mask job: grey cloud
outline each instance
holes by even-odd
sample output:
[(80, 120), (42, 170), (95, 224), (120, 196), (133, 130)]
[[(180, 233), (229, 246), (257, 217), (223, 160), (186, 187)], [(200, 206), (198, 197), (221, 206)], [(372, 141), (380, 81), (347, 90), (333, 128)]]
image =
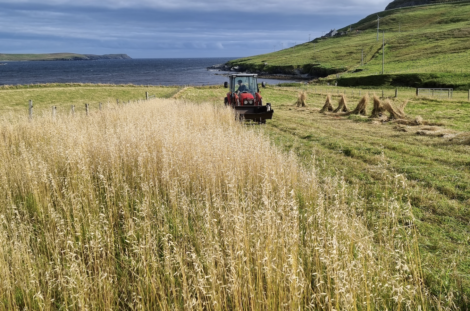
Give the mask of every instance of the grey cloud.
[[(220, 11), (207, 11), (200, 5), (192, 5), (186, 0), (176, 0), (176, 4), (181, 5), (180, 9), (156, 8), (151, 7), (160, 5), (161, 1), (139, 1), (136, 5), (125, 8), (105, 8), (112, 3), (108, 0), (101, 1), (102, 7), (94, 7), (86, 6), (92, 1), (82, 0), (80, 6), (71, 6), (67, 0), (54, 0), (32, 1), (20, 0), (10, 1), (0, 0), (3, 4), (0, 13), (0, 53), (34, 53), (57, 52), (98, 53), (127, 53), (134, 57), (176, 57), (245, 56), (269, 52), (307, 41), (310, 34), (312, 39), (331, 29), (346, 26), (374, 12), (370, 7), (357, 14), (338, 15), (337, 10), (345, 10), (340, 3), (351, 5), (353, 1), (338, 1), (336, 10), (328, 13), (292, 13), (285, 7), (308, 6), (296, 0), (280, 7), (278, 0), (266, 0), (263, 4), (264, 9), (244, 12), (227, 10), (227, 5), (232, 6), (235, 2), (227, 4), (212, 0), (205, 0), (204, 4)], [(328, 3), (324, 1), (312, 1), (308, 5), (315, 9), (315, 3)], [(122, 7), (132, 2), (122, 0), (117, 2)], [(361, 5), (368, 1), (354, 0)], [(246, 0), (241, 0), (241, 4), (248, 5)], [(279, 12), (273, 13), (276, 8)]]
[(225, 12), (226, 14), (230, 12), (268, 12), (306, 14), (311, 14), (326, 13), (333, 15), (355, 14), (365, 11), (382, 11), (389, 2), (389, 0), (341, 0), (335, 1), (315, 0), (311, 1), (299, 0), (267, 0), (263, 1), (241, 0), (236, 1), (202, 0), (198, 1), (190, 0), (174, 0), (170, 1), (156, 0), (104, 0), (100, 1), (90, 0), (83, 0), (79, 2), (72, 0), (0, 0), (0, 3), (11, 4), (45, 5), (58, 6), (102, 7), (110, 9), (133, 8), (139, 9), (146, 8), (165, 10), (190, 10), (212, 12)]

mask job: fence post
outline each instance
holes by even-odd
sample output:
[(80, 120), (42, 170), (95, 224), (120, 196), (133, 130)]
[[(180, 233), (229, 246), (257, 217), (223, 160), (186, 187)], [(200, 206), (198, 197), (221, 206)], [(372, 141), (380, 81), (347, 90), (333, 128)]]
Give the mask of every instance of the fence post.
[(450, 90), (448, 90), (448, 99), (450, 99)]
[(72, 116), (74, 116), (75, 110), (75, 105), (73, 105), (72, 104), (71, 109)]
[(419, 88), (416, 88), (416, 96), (419, 96)]
[(144, 93), (146, 94), (146, 100), (150, 99), (148, 97), (148, 92)]
[(87, 117), (89, 114), (89, 104), (85, 104), (86, 114)]
[(99, 109), (101, 112), (102, 108), (102, 103), (100, 101), (99, 105)]
[(395, 94), (395, 98), (399, 97), (398, 96), (398, 90), (396, 87)]
[(56, 112), (56, 106), (52, 106), (52, 117), (55, 118)]
[(31, 100), (29, 100), (29, 119), (31, 120), (33, 116), (33, 101)]

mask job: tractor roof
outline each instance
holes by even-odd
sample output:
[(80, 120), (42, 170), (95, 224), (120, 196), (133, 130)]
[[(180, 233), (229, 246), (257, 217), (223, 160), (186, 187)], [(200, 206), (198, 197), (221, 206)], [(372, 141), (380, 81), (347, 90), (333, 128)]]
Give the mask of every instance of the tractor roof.
[(232, 74), (228, 76), (230, 77), (256, 77), (259, 75), (255, 74), (251, 74), (242, 73), (238, 74)]

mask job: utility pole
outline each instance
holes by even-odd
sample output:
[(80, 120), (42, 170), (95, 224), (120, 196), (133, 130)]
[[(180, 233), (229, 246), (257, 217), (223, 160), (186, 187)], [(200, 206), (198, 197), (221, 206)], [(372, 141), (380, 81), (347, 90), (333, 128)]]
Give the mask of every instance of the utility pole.
[(379, 30), (380, 22), (380, 18), (377, 14), (377, 19), (378, 17), (377, 22), (377, 42), (379, 39)]
[(364, 49), (362, 49), (361, 64), (362, 67), (364, 64)]
[(382, 76), (384, 73), (384, 58), (385, 54), (384, 45), (385, 39), (384, 41), (385, 32), (383, 32), (383, 43), (382, 52), (383, 56), (382, 63)]

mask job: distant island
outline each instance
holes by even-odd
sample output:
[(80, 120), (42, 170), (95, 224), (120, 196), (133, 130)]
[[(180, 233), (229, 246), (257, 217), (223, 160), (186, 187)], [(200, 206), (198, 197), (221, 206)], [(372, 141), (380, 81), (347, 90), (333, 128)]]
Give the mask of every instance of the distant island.
[(0, 61), (68, 61), (91, 60), (100, 60), (133, 59), (126, 54), (111, 54), (99, 55), (87, 54), (65, 53), (53, 53), (49, 54), (0, 54)]

